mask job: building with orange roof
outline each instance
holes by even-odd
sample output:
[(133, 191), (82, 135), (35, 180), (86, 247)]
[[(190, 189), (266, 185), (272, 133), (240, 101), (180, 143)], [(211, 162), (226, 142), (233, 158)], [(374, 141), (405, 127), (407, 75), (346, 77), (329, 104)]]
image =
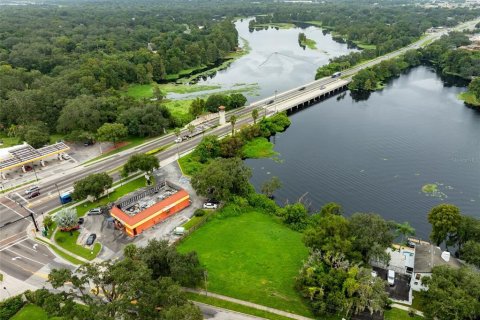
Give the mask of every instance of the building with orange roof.
[(110, 213), (115, 221), (115, 225), (118, 229), (122, 229), (128, 235), (132, 237), (140, 234), (147, 229), (163, 221), (169, 217), (177, 213), (190, 205), (190, 196), (186, 191), (177, 187), (172, 184), (165, 181), (161, 184), (153, 187), (147, 188), (121, 199), (111, 208)]

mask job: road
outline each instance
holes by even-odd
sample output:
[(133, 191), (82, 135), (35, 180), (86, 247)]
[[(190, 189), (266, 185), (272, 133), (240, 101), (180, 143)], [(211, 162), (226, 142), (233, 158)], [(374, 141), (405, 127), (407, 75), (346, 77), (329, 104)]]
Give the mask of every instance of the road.
[[(41, 180), (40, 185), (42, 194), (33, 200), (25, 199), (24, 194), (26, 187), (21, 188), (0, 197), (0, 246), (2, 262), (0, 269), (9, 274), (13, 273), (22, 278), (33, 275), (48, 262), (43, 258), (37, 261), (31, 254), (31, 250), (26, 248), (33, 245), (26, 240), (26, 229), (30, 224), (30, 220), (24, 219), (16, 223), (9, 223), (15, 220), (25, 217), (28, 213), (25, 208), (21, 207), (18, 203), (33, 210), (37, 216), (59, 206), (58, 194), (72, 189), (74, 181), (93, 173), (110, 171), (123, 165), (132, 154), (141, 153), (170, 144), (174, 141), (175, 137), (172, 133), (124, 151), (87, 165), (80, 165), (55, 176)], [(296, 101), (301, 97), (325, 91), (339, 81), (344, 81), (360, 70), (374, 65), (402, 54), (407, 50), (420, 47), (449, 32), (446, 30), (441, 32), (430, 34), (418, 41), (406, 47), (370, 61), (343, 72), (344, 79), (326, 77), (253, 103), (248, 106), (228, 112), (227, 118), (235, 114), (238, 118), (236, 128), (252, 122), (251, 113), (252, 109), (262, 109), (261, 116), (274, 114), (277, 107)], [(190, 151), (203, 139), (201, 134), (191, 139), (177, 144), (156, 155), (161, 162), (174, 161), (180, 155)], [(216, 127), (218, 120), (211, 120), (206, 124), (214, 128), (207, 133), (222, 136), (228, 134), (231, 129), (229, 125)], [(478, 19), (457, 27), (456, 29), (471, 28), (479, 21)], [(114, 180), (120, 179), (118, 173), (112, 173)], [(16, 252), (20, 258), (13, 259)], [(23, 264), (28, 261), (29, 267)], [(187, 130), (183, 130), (184, 135)]]

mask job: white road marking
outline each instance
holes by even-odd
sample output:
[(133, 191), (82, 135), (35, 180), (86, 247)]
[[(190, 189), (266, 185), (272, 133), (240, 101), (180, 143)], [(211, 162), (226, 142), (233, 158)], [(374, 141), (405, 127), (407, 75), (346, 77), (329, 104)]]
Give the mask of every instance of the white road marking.
[(30, 202), (22, 196), (17, 192), (15, 194), (21, 199), (27, 203)]
[(13, 261), (16, 261), (17, 259), (21, 259), (21, 257), (15, 257), (10, 259)]
[(21, 214), (12, 208), (0, 202), (1, 205), (8, 209), (12, 211), (23, 218), (25, 217), (25, 216)]
[(10, 249), (7, 250), (15, 254), (16, 255), (17, 255), (21, 258), (23, 258), (29, 260), (38, 264), (42, 265), (42, 266), (46, 264), (44, 263), (42, 263), (32, 259), (24, 256)]
[(22, 242), (26, 240), (28, 240), (28, 236), (26, 234), (25, 236), (19, 239), (17, 239), (19, 240), (13, 243), (10, 243), (6, 245), (0, 249), (0, 252), (8, 249), (13, 246)]
[(24, 245), (20, 243), (16, 243), (19, 244), (21, 246), (26, 248), (26, 249), (36, 252), (38, 251), (35, 249), (37, 244), (35, 244), (33, 250), (31, 247)]

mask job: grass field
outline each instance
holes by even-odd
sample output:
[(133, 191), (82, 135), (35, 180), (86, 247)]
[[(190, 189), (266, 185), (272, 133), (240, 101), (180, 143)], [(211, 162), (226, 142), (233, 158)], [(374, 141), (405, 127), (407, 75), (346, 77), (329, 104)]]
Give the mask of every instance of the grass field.
[(37, 306), (32, 304), (27, 304), (29, 305), (24, 306), (18, 313), (11, 318), (11, 320), (60, 320), (65, 319), (62, 317), (55, 317), (49, 318), (46, 312), (41, 308)]
[(384, 319), (387, 320), (420, 320), (424, 318), (416, 315), (414, 317), (410, 317), (407, 311), (395, 308), (390, 309), (392, 310), (386, 310), (384, 314)]
[(87, 248), (77, 244), (77, 240), (80, 233), (78, 230), (71, 232), (73, 233), (67, 232), (63, 232), (58, 230), (54, 236), (56, 244), (74, 254), (84, 258), (88, 260), (92, 260), (96, 257), (99, 252), (101, 248), (100, 243), (96, 242), (92, 249)]
[(153, 89), (155, 85), (161, 90), (164, 95), (171, 93), (177, 93), (182, 94), (191, 93), (210, 90), (222, 88), (220, 85), (200, 85), (178, 84), (172, 83), (162, 84), (158, 84), (152, 83), (150, 84), (140, 84), (130, 85), (127, 90), (126, 95), (139, 99), (145, 98), (149, 98), (153, 97)]
[(281, 224), (276, 218), (256, 211), (247, 212), (237, 216), (227, 217), (230, 209), (226, 208), (220, 213), (196, 231), (179, 245), (179, 251), (184, 252), (195, 250), (198, 254), (201, 262), (208, 271), (208, 290), (213, 292), (307, 316), (312, 316), (309, 309), (294, 288), (294, 279), (304, 260), (308, 255), (308, 250), (302, 243), (302, 235)]
[(248, 158), (262, 158), (271, 157), (277, 154), (273, 149), (274, 145), (265, 138), (261, 137), (252, 140), (247, 143), (243, 146), (242, 153), (243, 157)]
[(83, 163), (85, 165), (106, 157), (120, 152), (147, 142), (147, 141), (152, 138), (140, 137), (131, 137), (129, 138), (124, 141), (128, 142), (129, 143), (125, 145), (116, 149), (104, 153), (99, 156), (89, 160)]
[(163, 105), (169, 110), (173, 117), (177, 118), (177, 119), (181, 120), (181, 122), (185, 124), (193, 120), (195, 118), (189, 113), (189, 109), (191, 104), (193, 100), (167, 100)]
[(182, 157), (178, 160), (179, 165), (183, 174), (189, 176), (191, 176), (196, 173), (203, 169), (207, 164), (203, 164), (198, 161), (198, 159), (193, 152), (189, 154)]

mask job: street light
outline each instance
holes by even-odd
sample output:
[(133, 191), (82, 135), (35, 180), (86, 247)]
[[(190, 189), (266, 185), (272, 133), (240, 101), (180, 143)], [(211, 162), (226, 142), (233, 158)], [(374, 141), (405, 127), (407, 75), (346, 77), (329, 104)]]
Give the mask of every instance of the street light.
[(35, 174), (36, 182), (38, 182), (38, 178), (35, 167), (33, 161), (31, 162), (34, 173)]

